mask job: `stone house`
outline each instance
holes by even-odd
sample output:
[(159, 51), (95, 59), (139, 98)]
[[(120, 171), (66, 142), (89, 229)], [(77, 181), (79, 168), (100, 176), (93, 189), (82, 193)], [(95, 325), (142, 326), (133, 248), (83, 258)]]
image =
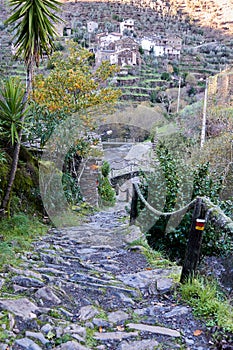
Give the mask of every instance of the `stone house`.
[(140, 54), (138, 51), (127, 48), (126, 48), (116, 52), (118, 64), (119, 66), (123, 67), (127, 65), (132, 66), (140, 65), (141, 61), (140, 60)]
[(118, 65), (122, 67), (127, 66), (125, 65), (133, 66), (135, 65), (140, 66), (141, 62), (141, 58), (140, 54), (137, 50), (133, 50), (129, 48), (124, 48), (118, 51), (104, 49), (100, 50), (95, 51), (95, 60), (97, 68), (103, 61), (108, 61), (111, 63), (109, 64), (114, 64)]
[(117, 59), (115, 55), (115, 51), (114, 50), (100, 49), (102, 50), (97, 50), (95, 53), (95, 63), (97, 67), (104, 61), (110, 61), (111, 64), (117, 64)]
[(115, 42), (115, 50), (118, 51), (124, 49), (130, 49), (136, 51), (140, 50), (139, 49), (139, 44), (133, 39), (129, 37), (123, 37), (123, 38)]

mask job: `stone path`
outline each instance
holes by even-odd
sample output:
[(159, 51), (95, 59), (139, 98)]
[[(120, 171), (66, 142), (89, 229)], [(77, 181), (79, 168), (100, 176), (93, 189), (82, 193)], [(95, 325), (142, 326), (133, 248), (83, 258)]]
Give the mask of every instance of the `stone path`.
[[(95, 214), (80, 226), (62, 230), (52, 229), (46, 236), (34, 243), (34, 249), (24, 254), (22, 263), (18, 269), (8, 266), (5, 272), (0, 274), (0, 350), (37, 350), (46, 349), (69, 350), (105, 349), (118, 350), (188, 349), (197, 350), (212, 349), (206, 336), (204, 326), (192, 316), (190, 308), (175, 301), (171, 291), (174, 284), (171, 276), (178, 272), (176, 267), (151, 269), (141, 251), (139, 246), (130, 246), (129, 243), (142, 235), (137, 227), (129, 227), (126, 214), (122, 207), (117, 206), (113, 209)], [(200, 336), (194, 336), (194, 330), (201, 329)]]

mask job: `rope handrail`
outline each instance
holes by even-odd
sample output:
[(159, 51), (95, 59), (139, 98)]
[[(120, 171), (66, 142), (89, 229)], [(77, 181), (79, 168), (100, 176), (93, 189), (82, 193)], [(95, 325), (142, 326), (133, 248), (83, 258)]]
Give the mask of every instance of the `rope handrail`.
[(111, 165), (115, 163), (117, 164), (127, 162), (129, 162), (129, 164), (133, 164), (138, 163), (147, 164), (151, 162), (149, 161), (154, 162), (154, 159), (150, 159), (150, 161), (147, 160), (149, 159), (139, 159), (135, 157), (134, 158), (126, 159), (125, 158), (121, 159), (111, 160), (113, 161), (109, 162)]
[(201, 199), (204, 205), (206, 212), (205, 216), (205, 220), (206, 222), (210, 220), (211, 221), (216, 224), (216, 222), (220, 228), (231, 234), (233, 234), (233, 220), (224, 213), (223, 210), (213, 203), (212, 203), (208, 197), (204, 196), (199, 196), (194, 199), (182, 208), (179, 209), (171, 212), (162, 212), (152, 207), (146, 200), (143, 196), (138, 186), (138, 183), (134, 182), (133, 183), (134, 187), (139, 197), (146, 207), (157, 216), (168, 216), (178, 214), (183, 212), (184, 211), (193, 207), (198, 198)]
[[(182, 208), (179, 209), (171, 212), (163, 212), (156, 209), (149, 204), (143, 196), (138, 186), (138, 184), (134, 183), (134, 186), (136, 191), (138, 195), (141, 200), (149, 210), (158, 216), (168, 216), (177, 214), (181, 213), (186, 210), (193, 206), (197, 199), (197, 198), (194, 199)], [(201, 198), (203, 197), (198, 197)]]

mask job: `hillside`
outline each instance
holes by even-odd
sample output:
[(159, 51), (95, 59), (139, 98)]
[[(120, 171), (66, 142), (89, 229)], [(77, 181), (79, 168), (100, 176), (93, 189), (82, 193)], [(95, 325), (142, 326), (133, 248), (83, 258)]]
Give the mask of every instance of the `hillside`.
[[(233, 4), (232, 0), (160, 0), (100, 0), (98, 4), (104, 4), (108, 7), (112, 7), (113, 3), (117, 9), (118, 6), (120, 14), (124, 16), (126, 7), (131, 6), (141, 9), (141, 11), (147, 13), (151, 10), (157, 13), (159, 17), (166, 19), (169, 17), (176, 19), (185, 19), (189, 21), (194, 22), (199, 26), (203, 27), (207, 27), (218, 30), (222, 30), (226, 34), (233, 34)], [(89, 0), (85, 0), (79, 3), (88, 3), (92, 6), (97, 1)], [(75, 1), (76, 4), (79, 2)]]
[(64, 7), (63, 16), (66, 21), (66, 25), (73, 28), (74, 32), (80, 30), (80, 26), (85, 26), (87, 21), (97, 21), (99, 24), (99, 30), (119, 31), (119, 24), (123, 19), (132, 18), (135, 20), (135, 36), (139, 37), (151, 35), (163, 36), (174, 35), (181, 37), (183, 46), (179, 63), (182, 71), (192, 71), (205, 77), (205, 74), (209, 75), (213, 75), (223, 69), (233, 61), (232, 44), (232, 39), (233, 27), (230, 21), (233, 8), (233, 3), (229, 0), (220, 2), (216, 0), (196, 1), (186, 0), (154, 1), (146, 0), (142, 1), (138, 0), (130, 1), (93, 1), (85, 0), (77, 2), (65, 2)]
[[(65, 33), (67, 28), (71, 28), (72, 32), (71, 37), (75, 39), (80, 38), (80, 35), (87, 36), (86, 25), (88, 21), (97, 21), (99, 26), (98, 32), (109, 31), (119, 32), (119, 26), (121, 21), (128, 18), (133, 18), (135, 22), (134, 37), (138, 38), (155, 35), (162, 38), (177, 35), (182, 39), (182, 48), (180, 58), (157, 57), (151, 60), (143, 57), (143, 69), (133, 70), (127, 75), (120, 76), (116, 85), (123, 89), (124, 99), (131, 99), (139, 101), (148, 100), (153, 100), (158, 90), (177, 87), (177, 82), (170, 86), (170, 82), (161, 81), (161, 76), (163, 72), (169, 71), (170, 67), (179, 71), (180, 75), (192, 74), (194, 81), (195, 93), (203, 93), (204, 86), (203, 82), (208, 76), (212, 76), (229, 67), (233, 61), (232, 43), (233, 23), (231, 19), (233, 12), (233, 2), (229, 0), (193, 0), (159, 0), (155, 1), (147, 0), (117, 0), (100, 1), (86, 0), (64, 3), (62, 13), (65, 23), (59, 30), (61, 35)], [(25, 75), (23, 63), (12, 59), (11, 50), (11, 35), (8, 28), (3, 25), (7, 15), (7, 7), (5, 2), (1, 0), (0, 5), (0, 30), (1, 38), (0, 67), (3, 74), (12, 74), (21, 75), (23, 79)], [(94, 42), (94, 35), (90, 40)], [(66, 40), (65, 36), (61, 40)]]

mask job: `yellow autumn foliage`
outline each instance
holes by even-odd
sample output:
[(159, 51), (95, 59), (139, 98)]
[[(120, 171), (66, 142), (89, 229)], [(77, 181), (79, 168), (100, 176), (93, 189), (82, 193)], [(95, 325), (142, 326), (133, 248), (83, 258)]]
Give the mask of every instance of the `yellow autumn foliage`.
[[(70, 43), (68, 50), (68, 54), (61, 52), (57, 52), (52, 56), (51, 61), (53, 68), (47, 76), (43, 75), (36, 76), (34, 83), (34, 88), (32, 97), (35, 102), (52, 112), (58, 112), (74, 113), (93, 108), (98, 112), (102, 114), (110, 110), (111, 106), (113, 106), (121, 94), (120, 90), (108, 86), (109, 79), (118, 71), (118, 67), (107, 62), (103, 62), (96, 70), (90, 65), (94, 55), (85, 49), (78, 47), (76, 43)], [(84, 114), (88, 115), (88, 111)]]

